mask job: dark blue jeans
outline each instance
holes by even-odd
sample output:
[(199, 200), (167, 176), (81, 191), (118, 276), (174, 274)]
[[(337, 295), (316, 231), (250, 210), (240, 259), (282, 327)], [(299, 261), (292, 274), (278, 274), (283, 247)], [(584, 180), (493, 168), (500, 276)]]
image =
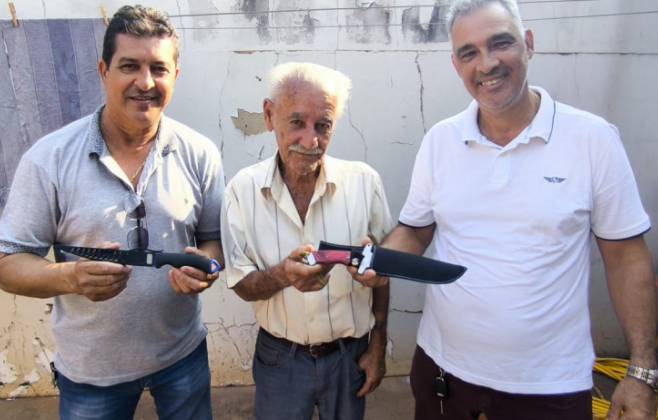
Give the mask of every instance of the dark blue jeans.
[(362, 420), (365, 412), (365, 398), (357, 398), (356, 394), (365, 381), (365, 374), (358, 366), (358, 360), (368, 347), (368, 336), (345, 344), (341, 340), (339, 349), (326, 356), (315, 358), (303, 351), (297, 350), (296, 345), (290, 346), (259, 332), (253, 363), (253, 375), (256, 386), (255, 409), (256, 420), (310, 420), (317, 405), (320, 420)]
[(205, 339), (192, 353), (173, 365), (155, 373), (133, 381), (106, 387), (75, 383), (59, 373), (57, 378), (60, 395), (60, 416), (62, 420), (81, 420), (85, 419), (104, 420), (131, 420), (143, 390), (147, 387), (154, 399), (159, 420), (212, 420), (210, 397), (210, 375), (206, 343)]

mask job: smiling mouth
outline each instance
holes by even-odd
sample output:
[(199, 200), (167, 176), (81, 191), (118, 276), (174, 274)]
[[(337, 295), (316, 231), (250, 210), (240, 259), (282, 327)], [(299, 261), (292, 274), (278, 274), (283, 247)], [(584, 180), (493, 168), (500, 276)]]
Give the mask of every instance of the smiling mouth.
[(156, 101), (158, 98), (154, 96), (131, 96), (130, 99), (135, 101), (142, 102), (147, 102)]
[(503, 77), (498, 77), (498, 78), (482, 81), (478, 82), (479, 85), (485, 87), (492, 87), (502, 83), (503, 79)]

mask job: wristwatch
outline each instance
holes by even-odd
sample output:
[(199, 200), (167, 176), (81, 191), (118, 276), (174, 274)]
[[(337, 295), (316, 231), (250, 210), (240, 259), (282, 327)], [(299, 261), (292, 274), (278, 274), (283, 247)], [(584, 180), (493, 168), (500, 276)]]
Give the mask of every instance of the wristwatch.
[(658, 392), (658, 369), (643, 368), (638, 366), (633, 365), (629, 365), (626, 376), (632, 377), (641, 381), (645, 383), (650, 387), (656, 392)]

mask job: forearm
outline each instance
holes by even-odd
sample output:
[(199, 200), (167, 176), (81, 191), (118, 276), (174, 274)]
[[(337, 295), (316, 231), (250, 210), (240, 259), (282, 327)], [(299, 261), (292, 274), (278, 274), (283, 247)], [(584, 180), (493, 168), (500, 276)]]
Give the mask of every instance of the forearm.
[(203, 241), (198, 244), (198, 249), (204, 252), (208, 257), (216, 260), (220, 263), (223, 268), (224, 266), (224, 261), (223, 252), (220, 240), (211, 240), (209, 241)]
[(435, 228), (434, 224), (426, 227), (418, 228), (414, 228), (400, 224), (398, 224), (384, 239), (381, 244), (384, 247), (418, 255), (422, 255), (430, 244), (432, 240)]
[(284, 275), (280, 264), (264, 271), (254, 271), (250, 273), (232, 288), (243, 300), (248, 301), (266, 300), (290, 285)]
[(390, 287), (387, 283), (387, 285), (373, 289), (373, 304), (372, 309), (375, 319), (375, 323), (371, 332), (371, 344), (379, 347), (383, 351), (385, 351), (387, 339), (387, 322), (389, 305)]
[(27, 253), (19, 253), (10, 255), (0, 254), (0, 288), (9, 293), (38, 298), (47, 298), (64, 294), (73, 293), (65, 277), (72, 275), (72, 263), (53, 263), (41, 257)]
[(608, 256), (609, 252), (603, 252), (610, 295), (625, 336), (630, 352), (630, 363), (644, 367), (656, 367), (655, 347), (657, 310), (655, 276), (651, 255), (642, 238), (638, 241), (634, 239), (633, 251), (616, 258)]

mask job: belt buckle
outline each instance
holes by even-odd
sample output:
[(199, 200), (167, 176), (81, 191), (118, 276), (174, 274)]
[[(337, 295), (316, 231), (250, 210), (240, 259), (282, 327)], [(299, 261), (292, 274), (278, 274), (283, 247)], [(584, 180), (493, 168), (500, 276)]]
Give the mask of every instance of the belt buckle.
[(323, 344), (310, 344), (308, 348), (308, 352), (312, 357), (317, 358), (321, 356), (322, 352)]

